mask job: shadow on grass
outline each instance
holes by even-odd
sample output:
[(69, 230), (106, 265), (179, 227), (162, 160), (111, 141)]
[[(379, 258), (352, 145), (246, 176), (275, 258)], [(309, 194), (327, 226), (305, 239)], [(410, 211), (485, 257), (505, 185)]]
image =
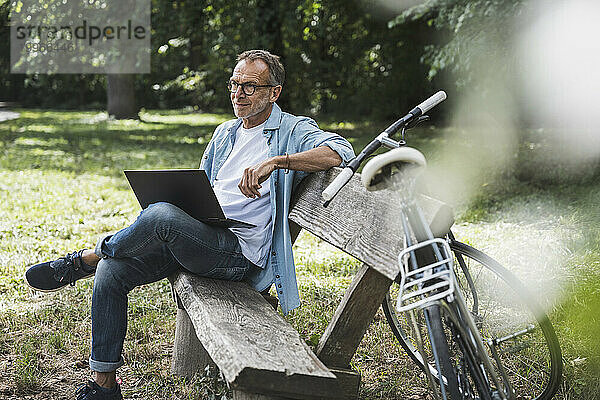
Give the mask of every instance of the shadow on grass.
[(24, 170), (33, 169), (56, 170), (118, 176), (123, 169), (156, 168), (197, 168), (203, 151), (217, 125), (227, 119), (225, 115), (163, 115), (156, 113), (144, 114), (152, 122), (134, 121), (130, 120), (122, 121), (107, 120), (105, 113), (77, 112), (57, 112), (22, 110), (22, 116), (19, 120), (8, 121), (0, 125), (0, 167), (7, 170)]

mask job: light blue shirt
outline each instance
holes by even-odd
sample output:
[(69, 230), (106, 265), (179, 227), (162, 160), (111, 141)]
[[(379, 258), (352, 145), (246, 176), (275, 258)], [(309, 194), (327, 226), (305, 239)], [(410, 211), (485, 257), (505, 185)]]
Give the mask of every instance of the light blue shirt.
[[(272, 215), (273, 229), (271, 248), (266, 267), (247, 279), (249, 283), (260, 292), (274, 283), (282, 310), (286, 314), (300, 305), (288, 218), (290, 201), (293, 190), (308, 173), (290, 170), (287, 174), (282, 168), (271, 173), (270, 186), (270, 203)], [(269, 147), (269, 157), (301, 152), (321, 146), (328, 146), (341, 156), (343, 166), (355, 156), (352, 147), (348, 141), (337, 134), (321, 130), (313, 119), (306, 117), (295, 116), (281, 111), (277, 104), (274, 104), (271, 114), (267, 120), (263, 131)], [(200, 167), (205, 170), (213, 185), (217, 174), (232, 150), (237, 130), (242, 125), (242, 118), (223, 123), (217, 127), (204, 153)]]

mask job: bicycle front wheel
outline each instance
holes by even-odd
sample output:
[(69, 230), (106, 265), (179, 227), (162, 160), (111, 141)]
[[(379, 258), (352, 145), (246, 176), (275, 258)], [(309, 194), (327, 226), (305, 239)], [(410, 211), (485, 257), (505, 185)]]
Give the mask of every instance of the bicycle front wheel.
[[(548, 400), (554, 395), (560, 384), (562, 373), (562, 363), (560, 347), (554, 330), (547, 316), (533, 299), (524, 286), (514, 275), (489, 256), (463, 243), (452, 241), (450, 246), (454, 254), (454, 271), (462, 294), (484, 341), (495, 340), (500, 341), (496, 348), (499, 358), (517, 398)], [(389, 324), (400, 344), (417, 365), (424, 370), (425, 364), (416, 346), (416, 340), (411, 335), (406, 315), (396, 312), (395, 301), (398, 285), (393, 284), (382, 305)], [(434, 365), (428, 365), (429, 369), (436, 375)], [(488, 351), (490, 359), (494, 360), (488, 344)]]

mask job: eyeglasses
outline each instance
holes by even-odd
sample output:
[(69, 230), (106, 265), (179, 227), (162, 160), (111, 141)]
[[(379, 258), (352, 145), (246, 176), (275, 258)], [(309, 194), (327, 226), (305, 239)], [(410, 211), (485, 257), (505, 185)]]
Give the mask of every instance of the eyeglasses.
[(241, 85), (243, 93), (247, 96), (252, 96), (255, 92), (256, 88), (265, 87), (274, 87), (279, 85), (258, 85), (250, 83), (239, 83), (231, 80), (227, 83), (227, 87), (230, 92), (233, 93), (237, 92), (238, 89)]

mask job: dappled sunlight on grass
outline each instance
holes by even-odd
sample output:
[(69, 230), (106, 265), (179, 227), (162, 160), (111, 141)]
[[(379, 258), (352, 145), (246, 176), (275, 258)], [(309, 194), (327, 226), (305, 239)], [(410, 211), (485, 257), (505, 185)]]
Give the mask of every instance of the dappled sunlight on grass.
[[(102, 174), (119, 175), (123, 169), (157, 168), (197, 168), (200, 162), (201, 154), (209, 139), (216, 124), (212, 122), (219, 117), (215, 115), (209, 115), (205, 118), (200, 113), (193, 116), (198, 126), (192, 127), (183, 121), (176, 122), (176, 116), (167, 116), (170, 123), (160, 123), (162, 115), (154, 112), (147, 115), (156, 117), (157, 122), (149, 123), (131, 120), (117, 121), (102, 118), (102, 113), (86, 112), (37, 112), (29, 110), (19, 110), (23, 112), (21, 118), (3, 123), (0, 127), (0, 167), (5, 169), (22, 170), (34, 169), (71, 171), (75, 172), (84, 171)], [(227, 116), (220, 116), (224, 121)]]
[(27, 130), (30, 132), (53, 133), (56, 132), (57, 128), (56, 126), (42, 125), (38, 125), (32, 124), (28, 126)]
[(185, 124), (191, 126), (207, 126), (214, 127), (234, 117), (232, 115), (222, 114), (191, 113), (187, 114), (183, 114), (179, 112), (166, 112), (162, 110), (155, 111), (149, 111), (141, 112), (140, 115), (141, 120), (145, 122), (150, 122), (168, 125), (175, 124)]
[(20, 137), (15, 140), (14, 144), (18, 146), (25, 146), (48, 147), (54, 147), (58, 145), (67, 145), (68, 143), (66, 139), (62, 138), (49, 138), (45, 139), (39, 138), (24, 138)]
[(301, 231), (293, 247), (296, 269), (298, 275), (317, 276), (321, 278), (328, 276), (350, 276), (355, 273), (359, 266), (359, 261), (331, 245), (322, 241), (305, 231)]

